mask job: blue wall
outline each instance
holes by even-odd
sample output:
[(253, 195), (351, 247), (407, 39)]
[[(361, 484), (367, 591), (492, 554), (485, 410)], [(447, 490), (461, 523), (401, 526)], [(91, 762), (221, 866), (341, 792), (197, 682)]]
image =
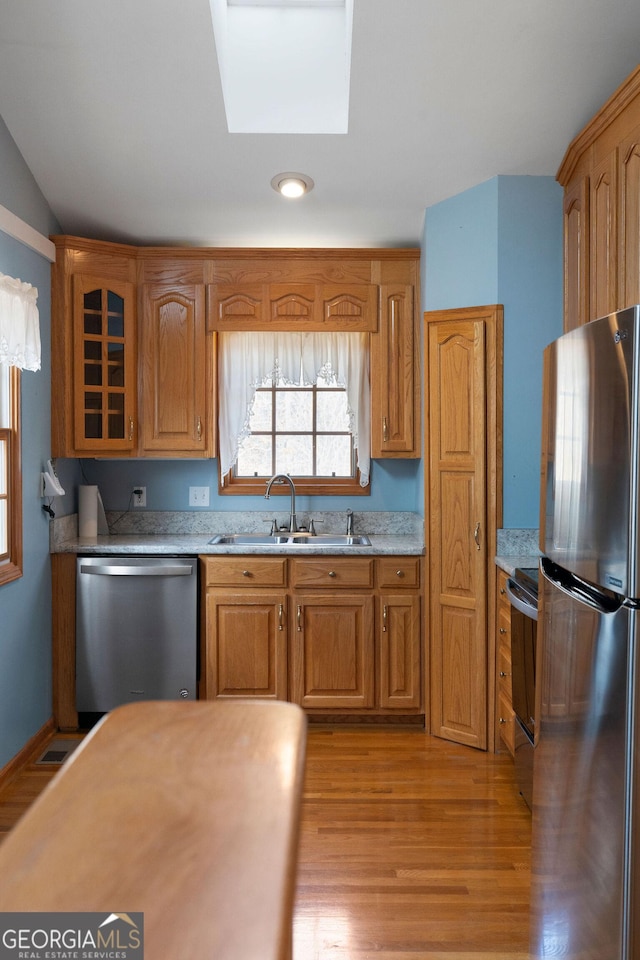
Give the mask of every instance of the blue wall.
[[(0, 587), (0, 767), (7, 763), (51, 717), (51, 586), (48, 535), (48, 519), (41, 509), (42, 501), (39, 496), (39, 479), (50, 448), (50, 263), (39, 255), (0, 231), (0, 272), (37, 286), (42, 342), (42, 370), (22, 373), (23, 578)], [(57, 230), (57, 224), (6, 128), (0, 119), (0, 203), (45, 236)]]
[(496, 303), (504, 304), (504, 450), (503, 463), (504, 497), (503, 526), (513, 528), (538, 528), (540, 423), (542, 394), (542, 352), (545, 346), (562, 332), (562, 188), (550, 177), (517, 177), (499, 176), (426, 210), (423, 244), (422, 278), (424, 310), (436, 310)]
[[(143, 460), (123, 461), (83, 460), (80, 474), (74, 461), (58, 460), (57, 471), (66, 490), (80, 483), (97, 483), (100, 489), (105, 508), (109, 510), (126, 510), (129, 503), (132, 488), (138, 484), (146, 486), (147, 510), (163, 510), (264, 511), (266, 505), (262, 496), (231, 496), (218, 494), (218, 460), (196, 461), (165, 461)], [(422, 486), (418, 477), (420, 463), (415, 460), (395, 460), (391, 461), (372, 461), (370, 496), (319, 497), (297, 496), (298, 513), (316, 510), (343, 510), (350, 506), (354, 511), (414, 511), (422, 513)], [(190, 485), (210, 487), (210, 506), (205, 508), (195, 508), (187, 506)], [(68, 508), (64, 506), (59, 515), (76, 511), (71, 503)], [(142, 508), (136, 508), (136, 512), (142, 512)]]

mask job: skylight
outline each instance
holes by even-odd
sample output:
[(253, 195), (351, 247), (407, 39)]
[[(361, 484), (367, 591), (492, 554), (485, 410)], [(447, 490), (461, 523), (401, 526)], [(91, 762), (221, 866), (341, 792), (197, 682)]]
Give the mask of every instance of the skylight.
[(353, 0), (210, 0), (211, 10), (228, 127), (230, 133), (344, 134), (348, 132), (349, 93)]

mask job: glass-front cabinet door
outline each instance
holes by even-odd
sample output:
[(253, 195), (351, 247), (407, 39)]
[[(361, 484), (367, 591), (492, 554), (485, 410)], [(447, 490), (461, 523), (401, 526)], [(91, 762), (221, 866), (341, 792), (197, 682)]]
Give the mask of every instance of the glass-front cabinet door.
[(76, 329), (74, 363), (74, 432), (75, 446), (78, 450), (107, 451), (132, 451), (136, 445), (136, 373), (134, 308), (135, 293), (133, 284), (125, 282), (106, 282), (77, 274), (74, 278), (74, 325)]

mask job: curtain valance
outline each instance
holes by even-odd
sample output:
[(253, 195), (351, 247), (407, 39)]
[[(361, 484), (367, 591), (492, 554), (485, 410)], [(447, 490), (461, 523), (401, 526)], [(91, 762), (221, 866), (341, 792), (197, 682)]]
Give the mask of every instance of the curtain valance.
[(37, 300), (38, 292), (36, 287), (0, 273), (0, 363), (32, 371), (39, 370), (41, 366), (41, 349)]
[(240, 443), (250, 432), (249, 423), (256, 390), (267, 380), (307, 386), (317, 383), (318, 376), (345, 388), (350, 420), (350, 429), (354, 439), (361, 486), (368, 486), (370, 469), (370, 404), (368, 335), (364, 333), (318, 332), (225, 332), (219, 334), (219, 433), (221, 478), (225, 476), (237, 461)]

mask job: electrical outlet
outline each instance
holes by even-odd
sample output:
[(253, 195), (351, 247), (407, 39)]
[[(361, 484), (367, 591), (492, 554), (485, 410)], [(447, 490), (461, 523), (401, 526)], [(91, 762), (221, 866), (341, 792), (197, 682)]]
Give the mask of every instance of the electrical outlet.
[(146, 486), (137, 485), (133, 488), (132, 497), (132, 503), (133, 507), (146, 507)]
[(207, 486), (194, 487), (194, 486), (189, 488), (189, 506), (209, 506), (210, 488)]

